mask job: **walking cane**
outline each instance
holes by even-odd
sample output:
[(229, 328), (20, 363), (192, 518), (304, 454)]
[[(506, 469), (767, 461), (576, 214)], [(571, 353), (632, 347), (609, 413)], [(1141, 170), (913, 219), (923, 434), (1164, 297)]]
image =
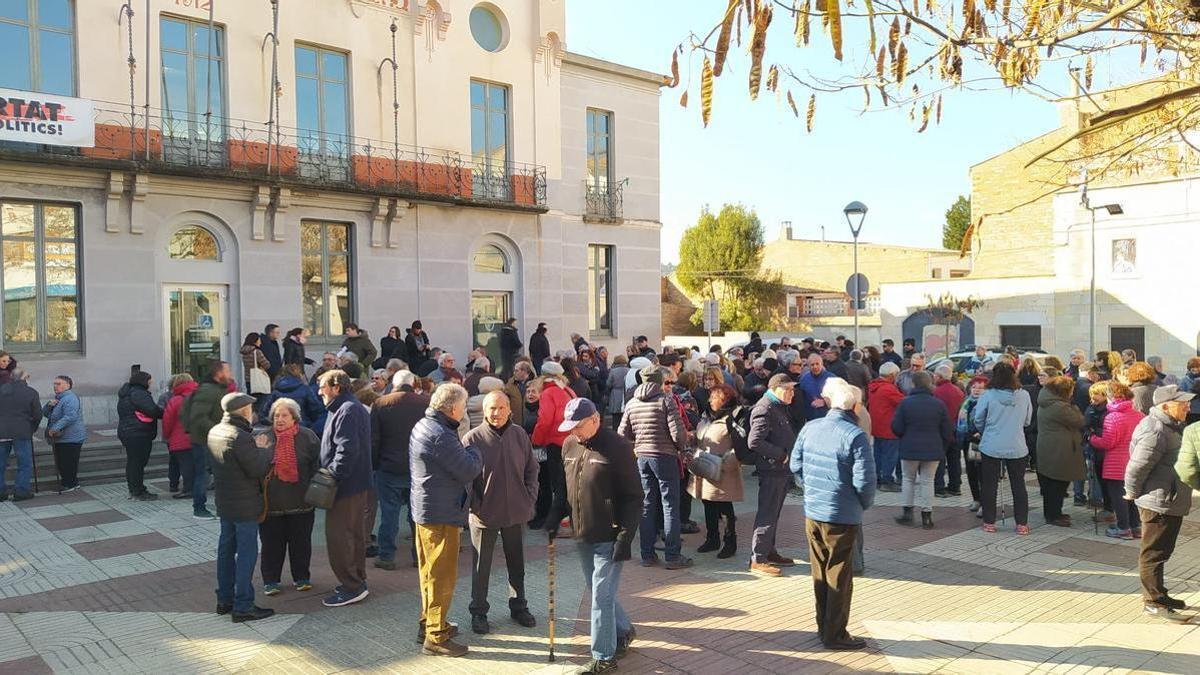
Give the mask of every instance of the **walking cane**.
[(555, 644), (555, 628), (556, 624), (555, 615), (556, 556), (555, 534), (551, 533), (548, 539), (548, 564), (547, 568), (548, 590), (548, 615), (549, 637), (549, 651), (548, 662), (555, 662), (554, 648)]
[(31, 458), (33, 470), (33, 476), (34, 492), (36, 493), (40, 492), (40, 489), (38, 479), (38, 474), (36, 460), (36, 450), (31, 445)]
[(1095, 475), (1095, 465), (1094, 458), (1088, 460), (1087, 464), (1088, 468), (1088, 484), (1086, 493), (1090, 502), (1093, 507), (1093, 516), (1094, 534), (1098, 536), (1098, 509), (1095, 497), (1092, 493), (1092, 489), (1098, 482)]

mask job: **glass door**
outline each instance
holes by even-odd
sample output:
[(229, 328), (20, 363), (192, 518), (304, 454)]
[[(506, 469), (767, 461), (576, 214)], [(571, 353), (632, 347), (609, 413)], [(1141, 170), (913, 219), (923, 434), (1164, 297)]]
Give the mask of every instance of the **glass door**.
[(223, 291), (219, 288), (185, 287), (167, 287), (166, 293), (171, 374), (189, 373), (198, 381), (203, 381), (207, 375), (210, 361), (222, 359), (225, 332)]
[(507, 317), (511, 316), (512, 292), (473, 291), (471, 299), (472, 331), (473, 347), (481, 346), (485, 348), (494, 373), (500, 369), (500, 352), (499, 331)]

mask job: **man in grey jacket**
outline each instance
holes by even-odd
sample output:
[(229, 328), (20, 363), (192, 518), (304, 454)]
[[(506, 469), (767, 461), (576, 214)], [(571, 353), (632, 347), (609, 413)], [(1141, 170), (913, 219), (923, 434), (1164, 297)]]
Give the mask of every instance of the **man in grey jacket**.
[(473, 551), (472, 599), (470, 605), (473, 632), (480, 634), (491, 632), (487, 617), (490, 607), (487, 596), (496, 537), (501, 538), (508, 572), (510, 616), (519, 624), (528, 628), (536, 625), (536, 620), (528, 609), (524, 581), (523, 524), (532, 518), (538, 491), (539, 464), (534, 458), (529, 437), (521, 427), (511, 423), (511, 408), (507, 393), (494, 391), (486, 395), (483, 404), (484, 422), (467, 433), (463, 443), (478, 450), (482, 459), (482, 471), (471, 487), (469, 524)]
[(633, 443), (644, 492), (643, 510), (639, 531), (642, 565), (648, 567), (660, 564), (653, 547), (658, 537), (658, 510), (661, 503), (665, 535), (666, 569), (679, 569), (691, 566), (692, 560), (681, 555), (680, 473), (679, 456), (686, 448), (687, 440), (678, 405), (663, 387), (665, 369), (651, 365), (640, 370), (641, 382), (626, 407), (618, 433)]
[(43, 418), (38, 392), (26, 384), (24, 370), (15, 369), (10, 380), (0, 385), (0, 440), (0, 474), (0, 502), (7, 500), (9, 496), (4, 476), (10, 453), (15, 452), (18, 460), (13, 499), (17, 501), (32, 499), (34, 495), (31, 487), (33, 475), (33, 435)]
[(1143, 590), (1144, 613), (1172, 622), (1185, 623), (1190, 619), (1176, 611), (1187, 608), (1185, 602), (1170, 597), (1164, 584), (1164, 567), (1174, 550), (1184, 517), (1190, 512), (1192, 489), (1181, 481), (1175, 469), (1182, 442), (1181, 432), (1194, 394), (1179, 391), (1177, 385), (1164, 385), (1153, 392), (1153, 408), (1134, 430), (1130, 443), (1130, 456), (1125, 475), (1125, 499), (1136, 502), (1142, 522), (1142, 535), (1139, 557), (1139, 573)]
[(767, 392), (751, 410), (749, 435), (747, 440), (749, 448), (754, 454), (759, 480), (758, 505), (754, 525), (750, 571), (756, 575), (777, 577), (782, 575), (781, 567), (794, 566), (794, 560), (781, 556), (775, 548), (776, 531), (784, 501), (793, 481), (789, 468), (789, 457), (796, 440), (796, 431), (793, 427), (789, 410), (795, 394), (795, 382), (787, 373), (778, 373), (769, 380)]

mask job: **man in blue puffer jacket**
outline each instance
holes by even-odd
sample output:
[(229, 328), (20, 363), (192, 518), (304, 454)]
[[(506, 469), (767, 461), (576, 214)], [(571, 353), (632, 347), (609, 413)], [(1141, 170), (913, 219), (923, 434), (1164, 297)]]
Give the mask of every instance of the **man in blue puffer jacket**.
[(873, 455), (866, 435), (858, 425), (854, 410), (859, 401), (859, 390), (840, 379), (830, 379), (822, 393), (830, 411), (825, 417), (808, 423), (799, 433), (791, 457), (790, 470), (803, 480), (807, 535), (816, 601), (816, 618), (821, 639), (828, 649), (851, 650), (865, 648), (865, 640), (850, 636), (846, 629), (849, 620), (852, 592), (852, 551), (861, 526), (863, 511), (871, 506), (877, 486)]
[(424, 638), (422, 652), (427, 655), (458, 657), (467, 653), (467, 647), (451, 640), (456, 631), (448, 616), (456, 582), (460, 533), (467, 524), (468, 510), (467, 488), (482, 471), (483, 463), (479, 451), (471, 446), (464, 447), (458, 435), (458, 429), (466, 414), (467, 390), (458, 384), (446, 381), (435, 389), (424, 417), (414, 427), (409, 447), (411, 479), (411, 508), (416, 530), (422, 608), (418, 636)]

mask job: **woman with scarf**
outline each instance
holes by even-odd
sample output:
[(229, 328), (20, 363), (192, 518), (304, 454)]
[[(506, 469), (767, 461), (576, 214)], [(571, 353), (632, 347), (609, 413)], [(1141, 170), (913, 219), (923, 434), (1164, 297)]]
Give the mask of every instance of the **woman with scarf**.
[[(741, 467), (734, 453), (729, 427), (729, 416), (737, 403), (737, 392), (728, 385), (720, 383), (710, 388), (708, 402), (712, 406), (698, 426), (696, 453), (711, 453), (721, 458), (722, 468), (720, 478), (716, 483), (695, 475), (688, 475), (689, 483), (688, 490), (692, 497), (703, 501), (706, 525), (706, 539), (697, 551), (702, 553), (720, 550), (716, 557), (724, 559), (736, 555), (737, 545), (735, 526), (734, 502), (743, 501), (744, 491)], [(722, 544), (719, 528), (722, 515), (725, 519), (725, 536)]]
[(314, 509), (305, 502), (304, 496), (309, 483), (319, 465), (320, 440), (315, 433), (301, 425), (301, 412), (298, 404), (290, 398), (279, 398), (270, 407), (272, 429), (256, 436), (258, 446), (272, 448), (274, 455), (273, 469), (267, 478), (265, 489), (267, 516), (259, 528), (261, 544), (261, 571), (264, 595), (271, 596), (281, 593), (281, 576), (285, 556), (289, 557), (292, 580), (297, 591), (306, 591), (312, 588), (310, 570), (312, 532), (315, 518)]

